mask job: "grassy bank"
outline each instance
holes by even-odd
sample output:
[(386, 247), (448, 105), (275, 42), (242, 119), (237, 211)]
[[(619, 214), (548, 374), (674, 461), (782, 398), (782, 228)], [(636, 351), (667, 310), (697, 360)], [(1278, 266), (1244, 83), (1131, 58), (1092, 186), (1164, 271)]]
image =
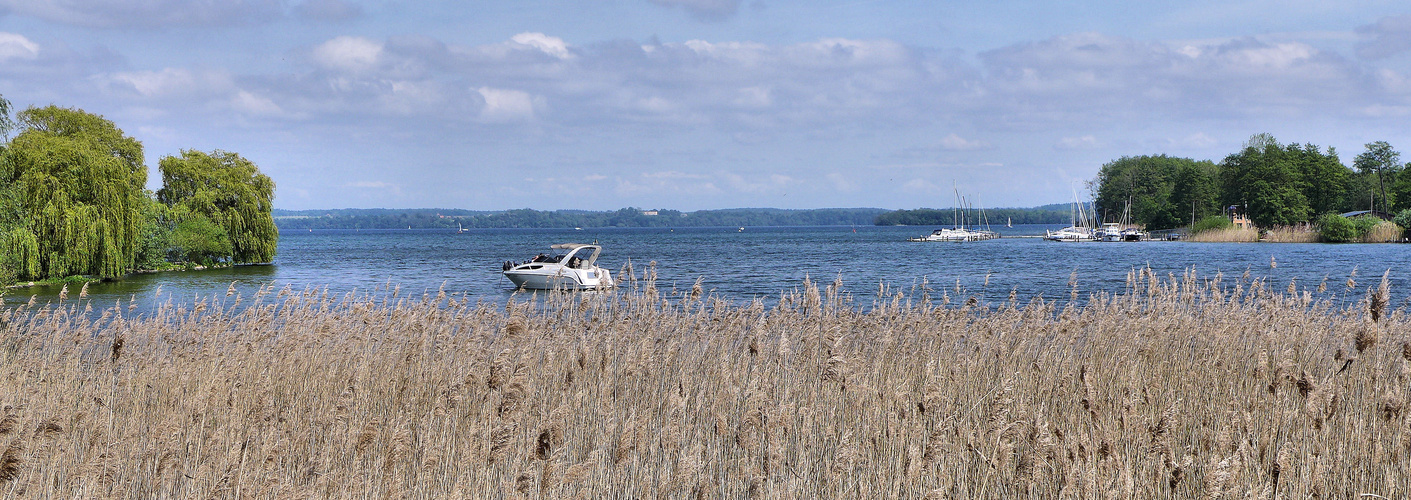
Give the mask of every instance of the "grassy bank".
[(1257, 229), (1247, 228), (1226, 228), (1224, 229), (1215, 229), (1198, 232), (1191, 235), (1187, 238), (1188, 241), (1201, 242), (1259, 242), (1259, 233)]
[(873, 498), (1160, 497), (1354, 498), (1365, 493), (1400, 499), (1411, 490), (1408, 317), (1390, 309), (1390, 290), (1347, 283), (1347, 293), (1368, 297), (1348, 310), (1311, 302), (1297, 289), (1269, 290), (1262, 281), (1160, 277), (1133, 273), (1124, 294), (1095, 297), (1081, 308), (1015, 300), (990, 310), (912, 305), (901, 296), (865, 310), (849, 307), (837, 288), (806, 285), (774, 307), (732, 305), (700, 297), (697, 290), (670, 297), (646, 283), (609, 294), (551, 295), (541, 301), (470, 305), (446, 296), (367, 298), (268, 290), (252, 296), (221, 296), (186, 308), (165, 306), (148, 318), (127, 318), (120, 306), (93, 320), (84, 303), (4, 311), (0, 357), (0, 491), (10, 497), (310, 497), (347, 498), (509, 496), (536, 498), (664, 497)]

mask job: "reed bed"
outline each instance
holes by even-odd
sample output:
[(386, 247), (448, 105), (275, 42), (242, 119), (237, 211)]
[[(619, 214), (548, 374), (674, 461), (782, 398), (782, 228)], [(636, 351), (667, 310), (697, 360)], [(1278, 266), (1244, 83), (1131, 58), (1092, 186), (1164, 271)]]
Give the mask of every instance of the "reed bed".
[(1066, 304), (1016, 298), (986, 307), (946, 291), (959, 305), (950, 308), (883, 288), (887, 300), (855, 308), (840, 283), (822, 286), (807, 281), (773, 305), (725, 303), (696, 288), (673, 293), (641, 280), (617, 292), (519, 297), (502, 304), (473, 303), (442, 293), (408, 297), (393, 289), (365, 296), (271, 289), (161, 308), (147, 317), (125, 317), (121, 306), (93, 315), (85, 302), (12, 308), (0, 315), (0, 496), (7, 498), (747, 498), (1266, 498), (1405, 498), (1411, 490), (1411, 412), (1407, 411), (1411, 356), (1407, 316), (1394, 306), (1386, 281), (1363, 291), (1349, 278), (1345, 293), (1364, 298), (1353, 307), (1334, 307), (1297, 286), (1272, 291), (1261, 279), (1157, 275), (1145, 270), (1130, 273), (1125, 292)]
[(1190, 235), (1187, 241), (1204, 242), (1259, 242), (1259, 230), (1251, 228), (1228, 228), (1226, 229), (1216, 229), (1204, 231)]
[(1317, 228), (1309, 224), (1301, 224), (1292, 226), (1277, 226), (1266, 231), (1263, 238), (1264, 242), (1287, 243), (1315, 243), (1321, 241), (1320, 235)]
[(1403, 237), (1404, 231), (1399, 225), (1389, 221), (1382, 221), (1370, 229), (1359, 241), (1365, 243), (1374, 243), (1397, 242), (1401, 241)]

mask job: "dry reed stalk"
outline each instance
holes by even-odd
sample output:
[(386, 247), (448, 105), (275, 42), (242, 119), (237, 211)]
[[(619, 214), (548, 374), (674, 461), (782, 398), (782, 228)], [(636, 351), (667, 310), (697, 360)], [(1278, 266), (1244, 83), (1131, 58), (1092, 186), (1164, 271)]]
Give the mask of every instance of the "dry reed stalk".
[(23, 464), (22, 449), (18, 440), (12, 440), (3, 453), (0, 453), (0, 482), (11, 482), (15, 480), (19, 477), (21, 470), (21, 465)]
[(1400, 226), (1390, 221), (1381, 221), (1358, 240), (1364, 243), (1375, 243), (1398, 242), (1403, 238), (1404, 231)]
[[(517, 296), (504, 304), (479, 304), (424, 294), (329, 297), (325, 291), (262, 288), (237, 309), (211, 301), (166, 305), (137, 318), (105, 310), (101, 320), (76, 303), (6, 311), (0, 374), (14, 390), (0, 390), (0, 432), (15, 448), (26, 496), (71, 497), (94, 491), (125, 497), (239, 496), (275, 497), (296, 490), (327, 498), (496, 496), (571, 497), (921, 496), (932, 492), (955, 498), (1114, 496), (1129, 498), (1190, 497), (1208, 490), (1227, 496), (1337, 497), (1386, 476), (1403, 492), (1394, 472), (1411, 452), (1411, 421), (1403, 391), (1411, 369), (1411, 346), (1403, 335), (1411, 323), (1393, 304), (1344, 306), (1298, 297), (1261, 279), (1209, 279), (1132, 270), (1126, 294), (1093, 294), (1083, 305), (1037, 300), (940, 308), (918, 299), (926, 290), (888, 290), (868, 310), (851, 306), (837, 281), (822, 294), (812, 283), (773, 304), (729, 304), (686, 289), (632, 287), (604, 295)], [(116, 338), (124, 338), (119, 378), (108, 364)]]
[(1258, 230), (1252, 229), (1244, 229), (1233, 228), (1229, 229), (1223, 229), (1203, 231), (1189, 236), (1186, 240), (1197, 242), (1255, 242), (1259, 241), (1259, 234)]
[(1317, 228), (1309, 224), (1302, 224), (1291, 226), (1277, 226), (1264, 232), (1261, 241), (1281, 243), (1314, 243), (1320, 241), (1320, 236)]

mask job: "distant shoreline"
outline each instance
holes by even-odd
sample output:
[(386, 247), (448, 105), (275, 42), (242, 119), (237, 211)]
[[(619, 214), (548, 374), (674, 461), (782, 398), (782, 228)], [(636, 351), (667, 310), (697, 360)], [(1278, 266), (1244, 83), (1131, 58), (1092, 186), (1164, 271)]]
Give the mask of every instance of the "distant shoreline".
[[(781, 209), (759, 208), (704, 210), (689, 212), (666, 209), (643, 209), (631, 207), (612, 211), (565, 210), (545, 211), (522, 209), (495, 211), (476, 211), (457, 209), (373, 209), (275, 210), (271, 213), (279, 230), (337, 229), (468, 229), (654, 227), (664, 228), (705, 227), (756, 227), (912, 225), (950, 224), (953, 212), (952, 208), (934, 209), (892, 210), (872, 208)], [(1042, 224), (1068, 222), (1067, 205), (1047, 205), (1033, 208), (1002, 208), (985, 210), (991, 225), (1012, 221), (1017, 224)]]

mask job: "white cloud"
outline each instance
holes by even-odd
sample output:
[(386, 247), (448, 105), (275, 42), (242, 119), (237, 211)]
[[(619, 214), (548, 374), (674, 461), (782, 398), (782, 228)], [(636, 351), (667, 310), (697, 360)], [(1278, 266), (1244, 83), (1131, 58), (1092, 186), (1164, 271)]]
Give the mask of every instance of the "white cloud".
[(941, 139), (940, 144), (943, 149), (953, 151), (963, 151), (983, 149), (989, 146), (984, 141), (976, 140), (969, 140), (961, 137), (954, 133), (952, 133)]
[(325, 42), (314, 48), (312, 52), (313, 62), (326, 69), (356, 73), (371, 70), (378, 64), (383, 53), (384, 43), (361, 37), (341, 36)]
[[(422, 35), (381, 39), (342, 35), (293, 51), (292, 67), (238, 73), (222, 69), (99, 67), (101, 58), (111, 65), (134, 65), (116, 54), (82, 55), (58, 43), (41, 46), (21, 35), (0, 34), (0, 77), (20, 84), (5, 97), (33, 102), (69, 102), (125, 119), (153, 120), (126, 126), (165, 126), (178, 132), (170, 141), (187, 141), (196, 127), (248, 133), (253, 143), (309, 134), (308, 147), (331, 148), (353, 143), (366, 148), (387, 140), (390, 148), (432, 158), (443, 172), (471, 167), (444, 158), (477, 156), (477, 179), (519, 179), (529, 167), (539, 176), (582, 182), (587, 171), (621, 194), (669, 203), (690, 198), (706, 205), (741, 205), (702, 197), (710, 193), (741, 201), (757, 196), (888, 192), (868, 199), (890, 205), (937, 182), (946, 193), (952, 180), (982, 162), (1001, 162), (1006, 176), (1042, 178), (1060, 170), (1081, 177), (1106, 157), (1185, 150), (1207, 154), (1222, 145), (1214, 137), (1243, 137), (1274, 124), (1392, 123), (1411, 114), (1411, 79), (1393, 69), (1353, 62), (1305, 43), (1242, 38), (1211, 41), (1149, 42), (1091, 33), (1055, 37), (981, 53), (973, 60), (958, 52), (913, 47), (889, 40), (825, 39), (788, 44), (696, 40), (680, 43), (609, 41), (574, 45), (544, 33), (521, 33), (507, 40), (473, 45), (448, 44)], [(467, 148), (457, 155), (416, 151), (431, 143)], [(1272, 131), (1287, 140), (1325, 142), (1319, 135), (1286, 137), (1282, 130)], [(864, 176), (851, 176), (856, 165), (881, 165)], [(511, 200), (488, 183), (483, 194)], [(997, 147), (1004, 144), (1031, 144), (1034, 148)], [(309, 185), (316, 195), (331, 188)], [(406, 191), (422, 190), (409, 180)], [(1153, 150), (1128, 151), (1137, 144)]]
[(1300, 63), (1308, 61), (1316, 54), (1316, 50), (1306, 44), (1293, 42), (1270, 45), (1262, 44), (1242, 44), (1224, 52), (1225, 60), (1234, 67), (1241, 67), (1251, 71), (1266, 71), (1270, 69), (1287, 69)]
[(203, 94), (228, 92), (234, 85), (229, 76), (223, 72), (205, 71), (197, 71), (181, 68), (167, 68), (157, 71), (117, 72), (100, 77), (111, 87), (126, 89), (144, 97), (170, 97), (178, 95)]
[(13, 33), (0, 32), (0, 63), (12, 59), (22, 59), (33, 60), (38, 58), (40, 47), (25, 36)]
[(290, 113), (286, 112), (283, 108), (270, 99), (241, 89), (230, 100), (231, 107), (242, 114), (255, 117), (282, 118), (291, 117)]
[(567, 43), (562, 39), (535, 32), (526, 32), (515, 35), (511, 38), (511, 42), (535, 48), (547, 54), (560, 59), (569, 59), (572, 55), (569, 51)]
[(476, 90), (484, 99), (485, 105), (480, 114), (482, 119), (494, 122), (521, 121), (532, 120), (535, 116), (535, 98), (524, 91), (482, 87)]
[(1323, 52), (1301, 42), (1266, 43), (1252, 37), (1207, 43), (1162, 44), (1087, 33), (1016, 45), (979, 54), (990, 75), (983, 85), (987, 94), (996, 98), (979, 101), (994, 113), (1023, 113), (1027, 128), (1072, 123), (1079, 119), (1104, 122), (1149, 121), (1154, 118), (1178, 119), (1196, 116), (1220, 118), (1249, 116), (1286, 117), (1325, 113), (1345, 113), (1353, 102), (1370, 96), (1359, 68), (1335, 54)]

